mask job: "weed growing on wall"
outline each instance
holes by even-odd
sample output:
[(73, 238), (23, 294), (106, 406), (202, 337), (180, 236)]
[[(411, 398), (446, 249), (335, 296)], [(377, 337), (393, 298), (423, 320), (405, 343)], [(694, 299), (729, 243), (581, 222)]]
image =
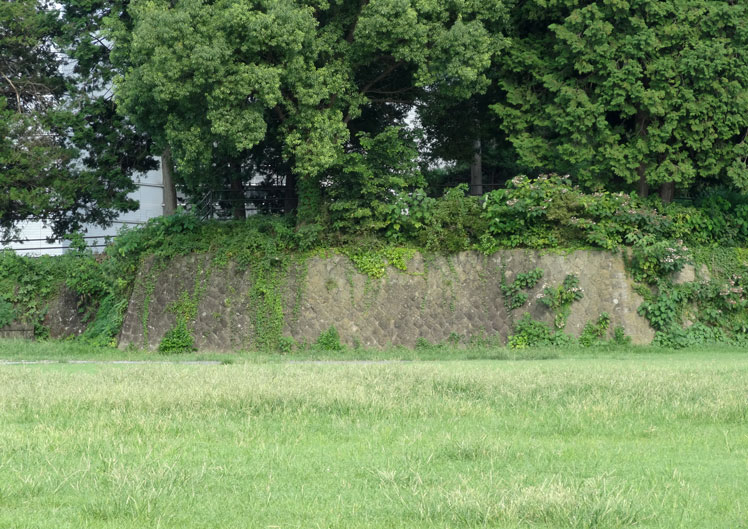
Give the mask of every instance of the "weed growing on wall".
[(691, 255), (688, 248), (681, 241), (659, 240), (649, 235), (637, 240), (632, 246), (630, 259), (628, 261), (628, 267), (635, 281), (654, 285), (666, 280), (676, 273), (681, 271), (685, 265), (692, 262)]
[(37, 335), (44, 333), (42, 325), (47, 305), (47, 300), (57, 293), (65, 278), (65, 269), (70, 266), (70, 257), (64, 260), (55, 260), (50, 257), (41, 257), (34, 260), (20, 256), (9, 250), (0, 252), (0, 299), (12, 306), (15, 317), (26, 323), (34, 325)]
[(506, 272), (505, 267), (502, 267), (501, 274), (501, 283), (500, 287), (504, 298), (505, 307), (510, 311), (514, 310), (524, 305), (528, 298), (528, 294), (521, 291), (534, 288), (543, 276), (543, 270), (538, 268), (526, 273), (518, 273), (514, 281), (510, 282), (506, 281)]
[(289, 262), (266, 258), (252, 264), (249, 269), (251, 285), (248, 295), (250, 309), (254, 326), (254, 345), (260, 350), (279, 350), (281, 346), (282, 332), (284, 321), (284, 314), (282, 290), (286, 276)]
[(192, 292), (183, 291), (177, 301), (167, 306), (167, 310), (176, 316), (176, 321), (174, 327), (168, 331), (162, 339), (158, 347), (159, 352), (168, 353), (188, 352), (194, 349), (193, 327), (197, 316), (199, 302), (204, 292), (211, 274), (211, 268), (205, 269), (199, 266)]
[(357, 271), (366, 276), (373, 279), (380, 279), (384, 277), (389, 266), (401, 271), (407, 271), (407, 263), (416, 255), (416, 249), (398, 246), (387, 246), (375, 245), (370, 247), (344, 247), (339, 250), (350, 259)]
[[(590, 322), (586, 324), (579, 338), (579, 344), (585, 347), (589, 347), (597, 344), (603, 342), (607, 334), (610, 324), (610, 317), (608, 313), (603, 312), (596, 322)], [(622, 338), (618, 337), (619, 341)]]
[(186, 322), (180, 319), (174, 327), (165, 334), (158, 347), (158, 351), (163, 354), (175, 354), (191, 352), (195, 350), (194, 339), (191, 331), (188, 327)]
[(513, 329), (514, 333), (508, 337), (507, 345), (511, 348), (518, 349), (541, 346), (562, 346), (574, 344), (575, 339), (559, 330), (553, 330), (544, 322), (533, 319), (529, 313), (525, 313), (515, 324)]
[(339, 351), (343, 349), (343, 346), (340, 341), (340, 337), (337, 330), (333, 325), (320, 334), (315, 344), (317, 348), (327, 351)]
[(566, 276), (561, 285), (554, 287), (545, 287), (539, 300), (543, 304), (547, 306), (554, 313), (554, 326), (560, 330), (564, 329), (573, 303), (583, 298), (583, 291), (579, 285), (579, 278), (575, 275), (571, 274)]
[(744, 249), (718, 248), (711, 251), (700, 249), (692, 254), (697, 269), (706, 268), (709, 277), (701, 277), (692, 282), (674, 285), (669, 276), (660, 277), (656, 285), (644, 292), (645, 301), (638, 310), (646, 318), (657, 332), (654, 342), (670, 347), (679, 347), (722, 342), (741, 343), (745, 341), (748, 330), (748, 265)]

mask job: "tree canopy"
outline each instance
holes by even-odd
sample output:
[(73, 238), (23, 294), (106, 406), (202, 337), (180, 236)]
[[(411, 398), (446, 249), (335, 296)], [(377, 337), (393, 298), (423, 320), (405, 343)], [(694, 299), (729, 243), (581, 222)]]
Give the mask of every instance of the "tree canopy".
[(613, 2), (531, 0), (518, 5), (513, 14), (513, 43), (501, 65), (500, 82), (507, 95), (493, 106), (522, 163), (533, 168), (567, 173), (586, 186), (629, 190), (636, 184), (643, 195), (650, 185), (663, 187), (663, 198), (672, 198), (673, 185), (685, 190), (695, 185), (721, 183), (748, 190), (748, 145), (745, 141), (748, 127), (748, 13), (745, 3), (697, 0), (636, 0)]
[(403, 126), (406, 112), (426, 86), (466, 98), (488, 86), (487, 72), (496, 56), (507, 45), (502, 33), (507, 11), (499, 0), (484, 2), (458, 2), (390, 0), (294, 1), (221, 0), (216, 2), (189, 0), (177, 2), (135, 0), (131, 5), (133, 31), (114, 23), (115, 62), (130, 65), (116, 86), (122, 111), (161, 142), (170, 145), (187, 187), (203, 177), (221, 157), (245, 158), (250, 150), (266, 142), (277, 145), (298, 179), (303, 211), (307, 202), (314, 203), (323, 180), (335, 180), (334, 170), (344, 167), (346, 156), (363, 149), (358, 133), (379, 134), (388, 126)]
[[(474, 193), (481, 194), (484, 172), (492, 184), (501, 184), (516, 174), (564, 173), (583, 189), (648, 193), (651, 186), (665, 200), (719, 186), (748, 192), (748, 8), (744, 3), (709, 0), (485, 0), (60, 0), (20, 0), (0, 4), (0, 129), (0, 188), (3, 192), (0, 226), (7, 231), (25, 218), (51, 218), (57, 234), (91, 221), (103, 223), (135, 204), (126, 198), (135, 173), (153, 166), (152, 153), (173, 157), (179, 188), (194, 200), (216, 190), (226, 202), (247, 196), (245, 185), (263, 178), (285, 185), (284, 210), (296, 210), (300, 225), (322, 219), (343, 231), (391, 230), (391, 218), (418, 187), (434, 192), (443, 183), (471, 182)], [(232, 207), (237, 218), (245, 215), (243, 206)]]

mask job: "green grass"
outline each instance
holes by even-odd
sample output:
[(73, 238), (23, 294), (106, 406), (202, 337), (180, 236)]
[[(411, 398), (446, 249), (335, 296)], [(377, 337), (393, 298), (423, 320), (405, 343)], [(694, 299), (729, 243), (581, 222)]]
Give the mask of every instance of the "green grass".
[[(551, 359), (418, 361), (399, 363), (295, 363), (244, 359), (232, 364), (205, 366), (177, 364), (74, 364), (0, 365), (0, 528), (351, 528), (461, 528), (465, 527), (590, 528), (643, 527), (748, 528), (748, 354), (724, 348), (667, 354), (654, 349), (574, 350)], [(0, 355), (7, 360), (14, 345), (5, 342)]]

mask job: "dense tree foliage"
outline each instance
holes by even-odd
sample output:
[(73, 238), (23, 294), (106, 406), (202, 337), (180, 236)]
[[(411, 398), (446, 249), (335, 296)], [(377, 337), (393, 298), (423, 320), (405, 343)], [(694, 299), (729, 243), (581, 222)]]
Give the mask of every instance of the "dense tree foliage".
[(0, 119), (1, 225), (7, 230), (29, 216), (51, 218), (58, 234), (90, 221), (106, 223), (116, 212), (135, 206), (126, 199), (135, 172), (153, 167), (152, 153), (173, 159), (179, 188), (196, 201), (214, 191), (234, 217), (243, 217), (247, 185), (264, 180), (286, 189), (274, 191), (279, 202), (258, 201), (264, 211), (297, 210), (299, 225), (315, 222), (350, 233), (397, 232), (401, 210), (416, 210), (420, 187), (435, 195), (446, 185), (471, 182), (470, 192), (479, 195), (521, 173), (563, 172), (584, 189), (648, 193), (651, 187), (668, 203), (677, 193), (700, 195), (716, 186), (744, 192), (748, 189), (748, 12), (745, 3), (710, 0), (487, 0), (60, 0), (20, 0), (0, 4)]
[(501, 83), (507, 97), (494, 106), (522, 162), (531, 167), (568, 173), (588, 187), (631, 189), (637, 183), (641, 194), (646, 195), (649, 186), (661, 186), (662, 199), (671, 200), (675, 186), (681, 189), (717, 182), (748, 190), (747, 142), (748, 123), (748, 9), (744, 2), (689, 0), (641, 0), (598, 2), (586, 0), (532, 0), (520, 3), (513, 13), (514, 40), (501, 67)]
[[(191, 0), (176, 2), (135, 0), (130, 6), (135, 25), (132, 32), (122, 25), (114, 24), (115, 60), (131, 66), (117, 86), (122, 112), (133, 116), (139, 126), (172, 148), (186, 187), (196, 187), (217, 163), (233, 158), (240, 167), (252, 149), (270, 142), (290, 164), (302, 195), (301, 215), (313, 218), (321, 188), (349, 163), (360, 165), (362, 160), (346, 161), (346, 155), (366, 151), (358, 133), (378, 135), (389, 126), (402, 126), (406, 112), (424, 86), (465, 98), (488, 87), (487, 69), (505, 43), (502, 31), (506, 12), (500, 1), (461, 2), (382, 0), (307, 1)], [(377, 177), (377, 167), (365, 173)]]

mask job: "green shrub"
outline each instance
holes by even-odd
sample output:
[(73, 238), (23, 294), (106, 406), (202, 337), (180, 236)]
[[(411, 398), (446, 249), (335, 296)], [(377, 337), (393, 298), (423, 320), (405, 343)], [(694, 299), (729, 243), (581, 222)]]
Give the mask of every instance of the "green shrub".
[(191, 352), (195, 350), (194, 339), (185, 321), (180, 318), (174, 328), (168, 331), (164, 336), (158, 346), (158, 352), (164, 354), (174, 354)]
[(514, 334), (509, 336), (507, 344), (510, 348), (522, 348), (542, 346), (565, 346), (572, 345), (576, 342), (574, 338), (560, 331), (554, 332), (545, 322), (534, 320), (529, 313), (525, 313), (514, 325)]
[(508, 337), (508, 346), (511, 348), (523, 348), (535, 346), (551, 345), (553, 334), (547, 324), (533, 319), (529, 313), (525, 313), (520, 320), (517, 321), (514, 326), (514, 334)]
[(100, 303), (93, 320), (89, 324), (80, 338), (85, 341), (93, 345), (115, 347), (117, 338), (120, 331), (129, 300), (125, 297), (118, 297), (112, 294), (108, 294)]
[(12, 304), (0, 298), (0, 328), (4, 327), (8, 325), (13, 322), (16, 318), (16, 312)]
[(590, 322), (586, 324), (579, 338), (579, 344), (585, 347), (589, 347), (605, 341), (606, 336), (610, 325), (610, 317), (608, 313), (603, 312), (595, 323)]
[(727, 337), (722, 329), (705, 325), (698, 322), (687, 328), (682, 328), (678, 326), (674, 326), (670, 328), (656, 333), (653, 343), (660, 346), (677, 349), (686, 347), (719, 343), (724, 343), (728, 341)]
[(293, 352), (297, 347), (297, 343), (292, 337), (282, 336), (278, 340), (278, 352), (285, 354), (289, 354)]
[(427, 251), (453, 253), (470, 249), (486, 230), (488, 222), (482, 217), (482, 207), (479, 197), (468, 195), (468, 184), (462, 184), (446, 190), (440, 199), (431, 199), (425, 196), (424, 191), (418, 191), (410, 196), (406, 202), (407, 212), (405, 224), (409, 226), (410, 231), (416, 244)]
[(659, 240), (650, 235), (637, 240), (633, 245), (631, 258), (629, 264), (630, 269), (635, 280), (651, 284), (657, 284), (663, 280), (667, 280), (671, 275), (681, 270), (690, 260), (688, 249), (681, 241)]
[(341, 344), (339, 334), (337, 330), (333, 325), (330, 328), (320, 334), (316, 342), (316, 346), (320, 349), (327, 351), (339, 351), (343, 349), (343, 345)]
[(710, 188), (691, 205), (677, 204), (662, 204), (656, 196), (646, 199), (620, 192), (587, 192), (572, 184), (570, 178), (551, 174), (532, 179), (521, 174), (509, 181), (506, 188), (493, 191), (485, 195), (483, 217), (487, 224), (485, 232), (477, 236), (476, 245), (487, 254), (497, 249), (519, 247), (542, 248), (591, 246), (615, 251), (625, 245), (631, 245), (642, 239), (653, 241), (674, 241), (681, 240), (693, 245), (745, 245), (748, 241), (748, 195)]
[(625, 334), (625, 329), (621, 326), (617, 326), (614, 328), (613, 337), (611, 343), (618, 345), (629, 345), (631, 342), (631, 337)]
[(416, 340), (415, 345), (415, 349), (430, 349), (434, 347), (435, 347), (435, 345), (425, 338), (421, 337), (420, 337)]

